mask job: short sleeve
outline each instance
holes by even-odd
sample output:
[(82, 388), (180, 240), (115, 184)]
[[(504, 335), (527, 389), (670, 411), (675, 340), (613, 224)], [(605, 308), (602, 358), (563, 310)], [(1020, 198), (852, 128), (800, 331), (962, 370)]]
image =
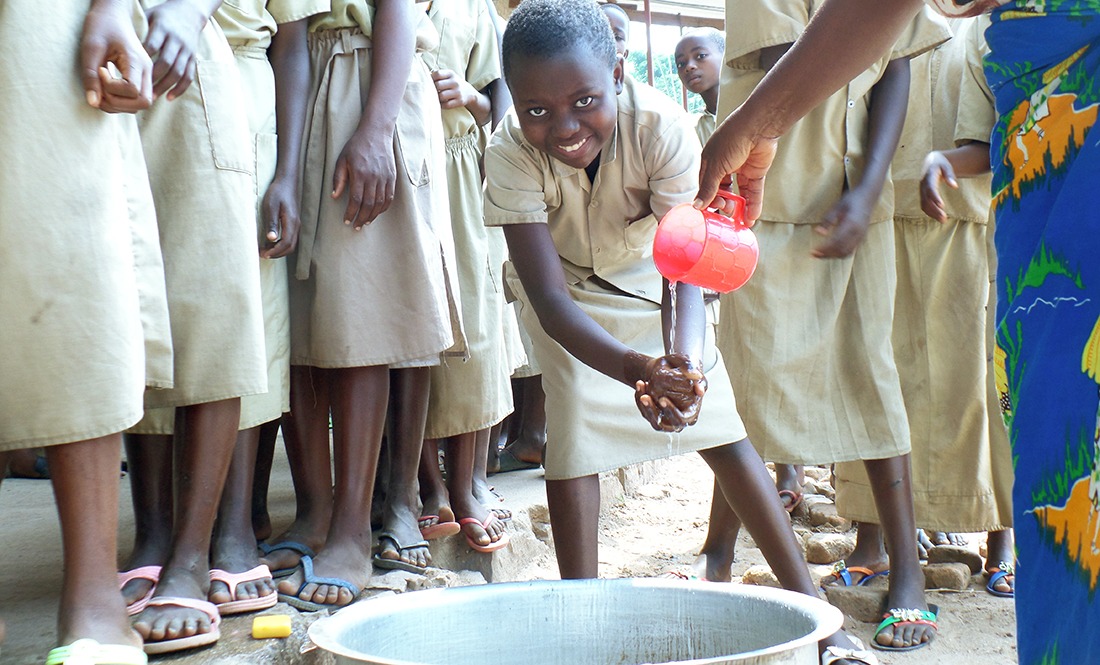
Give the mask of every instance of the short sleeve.
[(539, 161), (539, 157), (546, 158), (522, 141), (522, 135), (514, 111), (510, 111), (492, 136), (484, 154), (485, 174), (484, 205), (485, 225), (490, 226), (530, 223), (546, 223), (548, 218), (542, 165)]
[(644, 152), (645, 170), (649, 174), (650, 208), (654, 215), (659, 219), (675, 205), (693, 202), (698, 189), (701, 147), (690, 117), (682, 113), (679, 118), (669, 123)]
[(308, 18), (313, 15), (328, 12), (331, 8), (330, 0), (269, 0), (266, 6), (268, 11), (272, 16), (277, 24), (284, 24)]
[(895, 43), (890, 56), (891, 60), (904, 57), (911, 58), (926, 52), (947, 41), (951, 38), (951, 31), (944, 18), (934, 13), (927, 6), (922, 6), (920, 11), (910, 22), (905, 31)]
[(480, 91), (497, 79), (501, 77), (501, 66), (499, 56), (499, 47), (495, 23), (495, 17), (488, 12), (485, 0), (478, 0), (480, 7), (476, 17), (475, 35), (465, 74), (465, 78), (475, 89)]
[(995, 98), (986, 81), (982, 60), (989, 51), (984, 38), (984, 32), (990, 21), (983, 16), (972, 21), (964, 35), (965, 43), (966, 60), (961, 77), (958, 114), (954, 135), (956, 145), (971, 141), (990, 142), (992, 133), (997, 117), (995, 109)]
[(726, 45), (724, 61), (729, 68), (749, 70), (759, 69), (759, 50), (769, 47), (795, 42), (810, 20), (810, 6), (807, 0), (726, 0)]

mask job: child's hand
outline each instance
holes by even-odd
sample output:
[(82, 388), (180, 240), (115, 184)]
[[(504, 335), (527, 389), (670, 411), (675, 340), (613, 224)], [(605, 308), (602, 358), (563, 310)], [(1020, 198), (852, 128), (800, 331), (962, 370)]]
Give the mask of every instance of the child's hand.
[(940, 181), (946, 182), (948, 186), (957, 189), (958, 185), (953, 167), (949, 161), (941, 152), (933, 151), (928, 154), (924, 162), (920, 187), (921, 208), (930, 217), (940, 222), (947, 222), (947, 213), (939, 191)]
[(153, 71), (154, 95), (158, 97), (167, 92), (167, 99), (171, 101), (183, 94), (194, 79), (195, 57), (199, 36), (209, 18), (204, 12), (187, 0), (169, 0), (148, 10), (147, 14), (149, 29), (145, 42), (145, 49), (155, 60)]
[(344, 216), (345, 225), (354, 225), (356, 232), (387, 210), (393, 201), (397, 176), (392, 133), (370, 129), (360, 129), (355, 133), (342, 150), (335, 167), (333, 199), (339, 198), (347, 189), (348, 203)]
[(868, 229), (872, 204), (859, 188), (846, 191), (840, 201), (829, 210), (820, 224), (815, 227), (816, 232), (828, 237), (823, 243), (813, 250), (812, 255), (817, 258), (844, 258), (850, 256), (864, 239)]
[(646, 365), (645, 380), (637, 381), (635, 396), (638, 409), (656, 431), (679, 431), (697, 422), (702, 400), (707, 388), (705, 376), (698, 370), (687, 356), (680, 354), (671, 354), (658, 358), (651, 359)]
[(435, 83), (440, 104), (443, 109), (462, 108), (472, 103), (478, 93), (469, 83), (452, 70), (442, 69), (431, 72), (432, 78)]
[(274, 259), (288, 255), (296, 248), (300, 226), (299, 201), (295, 179), (276, 177), (268, 188), (262, 203), (262, 214), (264, 222), (265, 236), (261, 245), (260, 253), (263, 258)]
[[(88, 104), (109, 113), (132, 113), (148, 108), (153, 101), (152, 63), (134, 32), (130, 15), (116, 10), (114, 6), (102, 7), (93, 5), (85, 17), (81, 47), (81, 74)], [(106, 67), (110, 63), (121, 76), (115, 76)]]

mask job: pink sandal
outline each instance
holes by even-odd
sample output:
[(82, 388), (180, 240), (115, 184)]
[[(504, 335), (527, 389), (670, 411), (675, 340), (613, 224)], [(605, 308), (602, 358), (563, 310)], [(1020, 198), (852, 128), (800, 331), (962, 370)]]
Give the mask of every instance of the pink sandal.
[[(499, 539), (486, 545), (482, 545), (478, 543), (463, 530), (463, 533), (470, 547), (476, 551), (484, 553), (489, 553), (497, 551), (507, 546), (510, 541), (510, 539), (507, 533), (502, 533)], [(460, 525), (472, 524), (476, 524), (488, 533), (488, 527), (500, 519), (491, 511), (489, 516), (484, 522), (472, 517), (468, 517), (458, 520)]]
[(153, 596), (161, 574), (162, 567), (158, 565), (149, 565), (118, 573), (118, 582), (120, 590), (127, 584), (134, 580), (146, 580), (152, 582), (152, 586), (145, 595), (127, 606), (127, 612), (129, 616), (133, 616), (144, 610)]
[(211, 582), (220, 582), (225, 584), (228, 588), (230, 596), (235, 600), (215, 605), (220, 615), (224, 616), (263, 610), (275, 606), (278, 601), (277, 594), (274, 590), (269, 594), (252, 598), (236, 599), (236, 591), (238, 584), (273, 578), (268, 566), (262, 564), (248, 571), (234, 574), (220, 569), (210, 569), (209, 574)]
[(220, 615), (216, 606), (211, 602), (189, 598), (164, 596), (151, 599), (146, 607), (177, 607), (191, 609), (205, 613), (211, 619), (210, 631), (190, 636), (159, 641), (145, 642), (144, 647), (145, 653), (151, 655), (168, 653), (215, 644), (220, 638)]

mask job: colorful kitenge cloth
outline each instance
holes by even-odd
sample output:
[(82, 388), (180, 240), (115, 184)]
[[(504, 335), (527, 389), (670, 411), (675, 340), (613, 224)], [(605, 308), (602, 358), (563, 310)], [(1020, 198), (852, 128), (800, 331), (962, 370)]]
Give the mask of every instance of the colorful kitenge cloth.
[(986, 58), (986, 76), (995, 95), (999, 118), (991, 142), (998, 265), (996, 376), (1015, 461), (1014, 505), (1019, 574), (1015, 584), (1020, 665), (1100, 663), (1100, 597), (1096, 596), (1100, 565), (1100, 207), (1096, 194), (1100, 180), (1100, 132), (1094, 131), (1100, 102), (1100, 0), (1018, 0), (995, 9), (986, 37), (992, 54)]

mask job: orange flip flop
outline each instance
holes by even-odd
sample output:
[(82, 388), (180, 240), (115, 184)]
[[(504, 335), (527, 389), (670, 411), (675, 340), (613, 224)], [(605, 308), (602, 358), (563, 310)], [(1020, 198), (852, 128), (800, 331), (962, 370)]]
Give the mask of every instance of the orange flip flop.
[[(507, 533), (502, 533), (500, 538), (487, 545), (481, 545), (464, 532), (463, 533), (470, 547), (476, 551), (484, 553), (491, 553), (502, 549), (508, 545), (510, 539)], [(489, 516), (484, 522), (472, 517), (463, 518), (458, 521), (460, 525), (471, 524), (476, 524), (487, 532), (489, 527), (495, 522), (500, 521), (494, 513), (490, 512)]]

